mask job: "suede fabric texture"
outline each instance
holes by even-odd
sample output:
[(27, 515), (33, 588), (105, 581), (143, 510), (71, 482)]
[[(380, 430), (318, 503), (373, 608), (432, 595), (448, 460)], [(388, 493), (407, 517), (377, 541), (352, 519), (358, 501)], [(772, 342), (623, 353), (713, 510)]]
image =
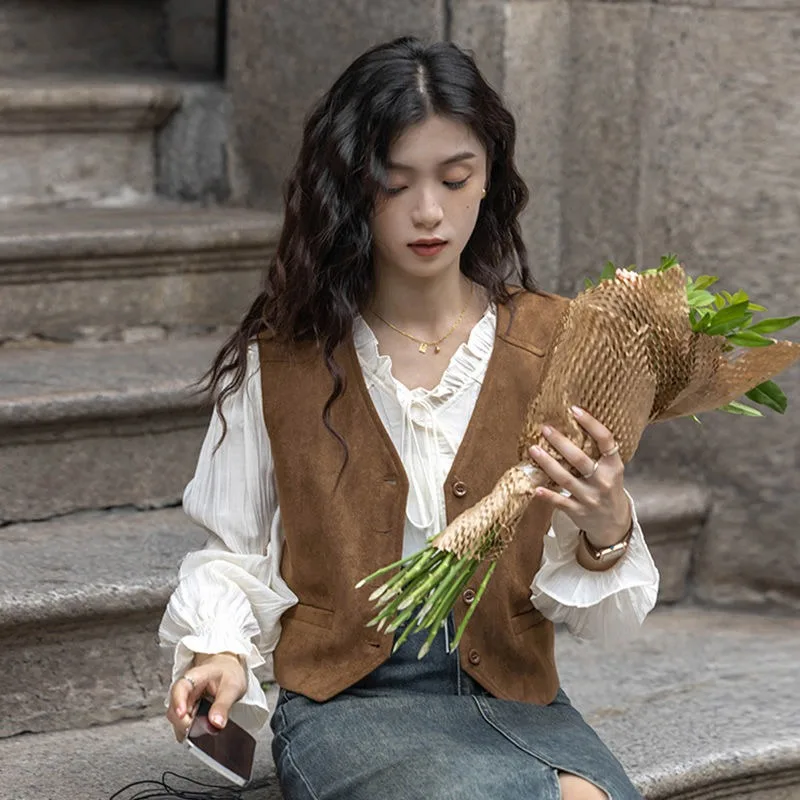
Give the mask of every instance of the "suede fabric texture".
[[(374, 587), (354, 588), (358, 580), (401, 557), (408, 483), (404, 468), (370, 398), (351, 336), (333, 354), (345, 377), (346, 389), (331, 407), (331, 425), (347, 442), (350, 457), (335, 488), (345, 453), (322, 423), (322, 411), (334, 384), (316, 343), (284, 344), (262, 334), (259, 347), (264, 416), (274, 458), (276, 485), (285, 540), (280, 572), (300, 602), (282, 615), (282, 633), (274, 655), (275, 678), (282, 688), (323, 702), (363, 678), (389, 658), (394, 638), (365, 627), (376, 611), (367, 598)], [(498, 304), (496, 340), (476, 406), (444, 486), (448, 522), (489, 492), (502, 473), (519, 460), (518, 445), (528, 404), (540, 385), (544, 357), (557, 320), (568, 301), (555, 295), (517, 290), (509, 304)], [(462, 668), (495, 697), (548, 705), (560, 686), (554, 659), (554, 627), (530, 602), (530, 584), (541, 563), (543, 539), (551, 523), (552, 507), (535, 498), (524, 515), (513, 542), (498, 560), (498, 567), (459, 645)], [(469, 595), (466, 591), (454, 609), (457, 627), (469, 607)], [(484, 572), (482, 568), (470, 589), (476, 591)]]

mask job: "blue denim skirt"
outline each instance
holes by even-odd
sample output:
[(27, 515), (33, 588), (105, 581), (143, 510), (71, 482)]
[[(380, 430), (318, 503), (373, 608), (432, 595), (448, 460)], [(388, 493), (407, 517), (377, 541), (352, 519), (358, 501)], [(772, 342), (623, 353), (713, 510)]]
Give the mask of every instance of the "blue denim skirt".
[(272, 721), (274, 762), (285, 800), (550, 800), (561, 798), (557, 771), (575, 773), (600, 787), (613, 800), (643, 800), (616, 758), (576, 710), (562, 689), (548, 706), (496, 699), (460, 669), (458, 653), (447, 654), (446, 639), (453, 635), (451, 619), (449, 630), (440, 634), (427, 656), (420, 661), (416, 657), (425, 635), (413, 635), (387, 662), (345, 691), (323, 703), (281, 689)]

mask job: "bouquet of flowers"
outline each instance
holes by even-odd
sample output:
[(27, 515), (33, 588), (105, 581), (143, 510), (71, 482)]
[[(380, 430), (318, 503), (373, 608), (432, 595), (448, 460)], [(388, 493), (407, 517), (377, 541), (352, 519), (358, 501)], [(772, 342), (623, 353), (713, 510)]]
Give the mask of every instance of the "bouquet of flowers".
[(709, 291), (718, 279), (711, 276), (688, 278), (674, 256), (666, 256), (658, 268), (639, 272), (607, 264), (596, 286), (588, 279), (585, 289), (570, 301), (558, 324), (546, 356), (540, 390), (530, 403), (519, 446), (520, 462), (505, 471), (489, 495), (456, 518), (421, 551), (373, 573), (358, 584), (357, 589), (381, 576), (392, 575), (369, 596), (379, 609), (370, 623), (389, 635), (405, 624), (395, 650), (413, 633), (425, 629), (430, 633), (418, 656), (423, 658), (461, 593), (485, 560), (492, 562), (450, 647), (455, 649), (492, 576), (498, 558), (514, 535), (515, 527), (539, 486), (553, 487), (553, 481), (529, 458), (528, 449), (536, 443), (571, 471), (576, 472), (541, 434), (542, 425), (550, 425), (566, 434), (593, 459), (599, 458), (596, 445), (567, 410), (574, 404), (585, 409), (612, 431), (624, 463), (633, 457), (645, 427), (653, 422), (688, 416), (713, 409), (752, 416), (763, 416), (759, 410), (740, 401), (742, 394), (754, 403), (783, 414), (787, 402), (784, 393), (770, 378), (800, 359), (800, 343), (774, 340), (769, 335), (799, 322), (800, 316), (753, 320), (754, 314), (766, 310), (752, 302), (745, 292), (715, 294)]

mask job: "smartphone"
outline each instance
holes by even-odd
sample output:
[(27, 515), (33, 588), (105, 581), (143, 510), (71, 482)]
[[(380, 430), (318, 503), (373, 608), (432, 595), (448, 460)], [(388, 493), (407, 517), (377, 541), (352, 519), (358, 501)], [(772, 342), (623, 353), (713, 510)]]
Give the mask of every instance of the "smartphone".
[(210, 722), (208, 715), (213, 701), (203, 697), (199, 702), (191, 725), (185, 740), (190, 751), (207, 765), (238, 786), (245, 786), (251, 777), (256, 743), (255, 738), (242, 728), (229, 719), (224, 729), (219, 729)]

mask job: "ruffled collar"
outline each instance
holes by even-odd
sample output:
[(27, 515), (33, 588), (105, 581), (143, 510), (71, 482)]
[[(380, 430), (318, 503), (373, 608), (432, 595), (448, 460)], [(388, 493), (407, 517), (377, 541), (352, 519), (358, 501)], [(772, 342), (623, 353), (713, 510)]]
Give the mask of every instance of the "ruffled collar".
[(410, 389), (396, 379), (392, 373), (391, 356), (380, 354), (377, 337), (360, 314), (355, 317), (353, 325), (353, 341), (365, 378), (372, 378), (392, 387), (400, 398), (424, 399), (438, 404), (450, 399), (477, 378), (481, 379), (493, 350), (497, 318), (496, 305), (492, 302), (487, 307), (481, 318), (473, 327), (466, 341), (461, 344), (452, 356), (438, 385), (431, 389), (420, 387)]

